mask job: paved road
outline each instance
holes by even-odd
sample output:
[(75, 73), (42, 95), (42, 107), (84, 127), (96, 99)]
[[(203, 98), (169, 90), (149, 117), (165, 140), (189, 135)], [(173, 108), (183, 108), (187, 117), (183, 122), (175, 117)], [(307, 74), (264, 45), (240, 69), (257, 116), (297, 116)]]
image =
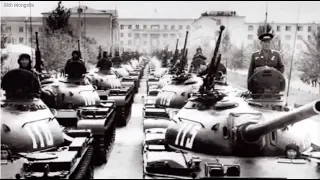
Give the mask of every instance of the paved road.
[(120, 128), (117, 129), (116, 134), (115, 144), (110, 156), (108, 163), (102, 166), (95, 169), (94, 179), (141, 179), (143, 170), (142, 169), (142, 158), (141, 151), (143, 138), (142, 115), (142, 96), (145, 96), (146, 92), (146, 83), (147, 73), (145, 70), (144, 77), (141, 79), (139, 92), (136, 94), (134, 102), (132, 109), (132, 116), (126, 127)]

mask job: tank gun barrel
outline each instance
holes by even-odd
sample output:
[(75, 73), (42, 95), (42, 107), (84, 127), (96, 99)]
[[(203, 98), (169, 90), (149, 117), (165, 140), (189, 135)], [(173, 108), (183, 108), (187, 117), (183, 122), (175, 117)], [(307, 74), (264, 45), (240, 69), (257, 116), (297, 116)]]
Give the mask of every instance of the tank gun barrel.
[(320, 99), (319, 99), (291, 111), (283, 115), (274, 118), (269, 121), (261, 123), (255, 124), (250, 124), (243, 127), (241, 131), (242, 136), (246, 141), (251, 142), (258, 140), (260, 137), (271, 132), (285, 127), (291, 124), (299, 122), (309, 118), (313, 116), (320, 115)]

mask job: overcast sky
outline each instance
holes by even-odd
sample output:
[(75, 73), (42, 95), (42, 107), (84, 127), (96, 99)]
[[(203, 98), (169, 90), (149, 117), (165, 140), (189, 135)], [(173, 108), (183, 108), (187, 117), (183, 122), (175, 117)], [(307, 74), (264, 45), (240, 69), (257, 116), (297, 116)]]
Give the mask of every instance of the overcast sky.
[[(81, 1), (80, 4), (85, 5), (91, 8), (103, 10), (104, 9), (117, 9), (120, 18), (198, 18), (200, 14), (206, 11), (218, 10), (225, 11), (236, 11), (238, 15), (246, 16), (246, 22), (255, 22), (264, 21), (267, 1), (257, 1), (253, 2), (243, 1), (177, 1), (152, 1), (148, 2), (144, 1), (139, 1), (135, 2), (129, 1)], [(277, 22), (297, 22), (298, 16), (298, 10), (300, 5), (299, 22), (320, 22), (320, 2), (314, 1), (299, 1), (295, 2), (283, 1), (270, 1), (268, 4), (268, 22), (272, 21)], [(29, 3), (33, 4), (31, 11), (32, 16), (41, 16), (41, 12), (47, 12), (53, 10), (57, 5), (58, 1), (47, 1), (43, 2), (33, 1), (1, 1), (1, 16), (30, 16), (30, 8), (16, 7), (5, 7), (5, 3), (16, 3), (25, 4)], [(79, 1), (63, 1), (62, 3), (65, 7), (70, 8), (79, 5)]]

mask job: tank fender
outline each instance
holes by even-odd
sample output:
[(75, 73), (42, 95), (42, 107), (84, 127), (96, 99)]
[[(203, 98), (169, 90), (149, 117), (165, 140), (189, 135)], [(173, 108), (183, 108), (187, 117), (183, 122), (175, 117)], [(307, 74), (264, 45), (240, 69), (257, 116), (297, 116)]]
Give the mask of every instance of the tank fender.
[(119, 96), (115, 95), (109, 95), (109, 100), (111, 100), (115, 101), (116, 105), (116, 107), (120, 106), (124, 106), (125, 104), (129, 103), (129, 102), (131, 98), (131, 93), (127, 99), (126, 96), (127, 95), (117, 95)]
[[(92, 110), (93, 111), (86, 111), (89, 116), (84, 116), (84, 111), (79, 110), (79, 114), (81, 118), (78, 122), (77, 125), (78, 130), (79, 129), (89, 129), (91, 130), (93, 135), (104, 135), (105, 131), (105, 130), (109, 129), (111, 125), (114, 121), (115, 113), (114, 108), (111, 109), (111, 108), (107, 111), (104, 110), (104, 108), (97, 108), (96, 111)], [(97, 115), (101, 116), (102, 114), (102, 117), (96, 117), (94, 116)]]
[(76, 110), (72, 109), (60, 109), (56, 110), (57, 112), (56, 117), (57, 119), (62, 118), (66, 119), (68, 118), (72, 118), (70, 119), (74, 118), (78, 118), (78, 115)]

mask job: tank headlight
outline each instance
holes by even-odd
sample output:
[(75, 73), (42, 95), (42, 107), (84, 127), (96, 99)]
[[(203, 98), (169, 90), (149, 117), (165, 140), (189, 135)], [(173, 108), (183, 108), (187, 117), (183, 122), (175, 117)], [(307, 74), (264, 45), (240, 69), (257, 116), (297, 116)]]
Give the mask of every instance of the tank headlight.
[(240, 176), (240, 166), (230, 166), (229, 168), (228, 166), (227, 173), (226, 171), (227, 176)]

